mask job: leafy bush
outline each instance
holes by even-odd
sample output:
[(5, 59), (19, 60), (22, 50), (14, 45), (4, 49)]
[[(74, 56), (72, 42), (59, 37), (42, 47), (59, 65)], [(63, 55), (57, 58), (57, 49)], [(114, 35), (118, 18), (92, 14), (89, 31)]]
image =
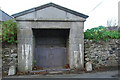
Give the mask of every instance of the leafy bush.
[(119, 34), (118, 30), (107, 30), (106, 27), (102, 26), (100, 26), (95, 28), (89, 29), (87, 29), (84, 33), (84, 38), (87, 39), (98, 40), (102, 40), (115, 39), (120, 39), (120, 32)]
[(13, 20), (7, 20), (9, 21), (2, 22), (2, 42), (4, 42), (12, 44), (17, 43), (17, 23)]

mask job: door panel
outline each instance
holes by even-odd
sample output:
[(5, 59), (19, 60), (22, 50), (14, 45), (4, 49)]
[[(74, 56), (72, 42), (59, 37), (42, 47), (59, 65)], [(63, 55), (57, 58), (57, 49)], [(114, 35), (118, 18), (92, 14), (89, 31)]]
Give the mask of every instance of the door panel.
[(45, 68), (49, 68), (62, 67), (66, 64), (66, 49), (63, 47), (55, 48), (51, 47), (53, 48), (47, 48), (39, 47), (37, 48), (36, 49), (36, 55), (35, 59), (37, 63), (37, 67), (38, 66)]
[(46, 66), (46, 68), (48, 64), (46, 63), (48, 63), (47, 60), (48, 56), (50, 52), (50, 49), (48, 48), (36, 48), (36, 55), (35, 59), (37, 64), (37, 66), (44, 67)]
[(60, 47), (58, 48), (54, 48), (53, 47), (52, 52), (54, 55), (54, 59), (53, 57), (54, 61), (53, 60), (54, 63), (54, 67), (63, 67), (66, 63), (66, 52), (65, 48)]

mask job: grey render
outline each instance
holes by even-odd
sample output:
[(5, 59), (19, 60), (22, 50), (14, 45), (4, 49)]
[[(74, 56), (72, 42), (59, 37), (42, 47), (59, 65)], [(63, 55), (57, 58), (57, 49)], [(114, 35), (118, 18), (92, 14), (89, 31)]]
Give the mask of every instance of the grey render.
[[(19, 30), (18, 35), (18, 42), (19, 40), (18, 47), (18, 70), (23, 72), (32, 71), (33, 63), (34, 44), (34, 38), (32, 30), (33, 28), (38, 29), (70, 29), (69, 38), (69, 42), (68, 53), (69, 51), (67, 58), (69, 60), (69, 64), (71, 69), (77, 68), (82, 69), (84, 66), (84, 33), (83, 35), (84, 27), (84, 23), (86, 19), (88, 16), (81, 13), (79, 13), (55, 4), (53, 3), (49, 3), (44, 5), (43, 5), (39, 7), (34, 8), (18, 13), (13, 15), (18, 23), (19, 24), (18, 26)], [(73, 54), (78, 53), (75, 55)]]

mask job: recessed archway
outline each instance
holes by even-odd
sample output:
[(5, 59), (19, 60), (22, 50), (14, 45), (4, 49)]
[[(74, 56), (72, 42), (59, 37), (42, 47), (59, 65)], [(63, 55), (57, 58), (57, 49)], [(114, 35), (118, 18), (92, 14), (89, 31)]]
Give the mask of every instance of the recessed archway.
[(69, 57), (68, 53), (69, 43), (68, 45), (69, 41), (68, 43), (69, 39), (69, 33), (70, 29), (32, 29), (34, 38), (34, 45), (35, 43), (34, 50), (34, 59), (33, 61), (35, 62), (34, 66), (41, 67), (45, 69), (48, 68), (53, 68), (55, 69), (58, 68), (56, 69), (60, 68), (64, 68), (65, 65), (69, 64), (68, 57)]

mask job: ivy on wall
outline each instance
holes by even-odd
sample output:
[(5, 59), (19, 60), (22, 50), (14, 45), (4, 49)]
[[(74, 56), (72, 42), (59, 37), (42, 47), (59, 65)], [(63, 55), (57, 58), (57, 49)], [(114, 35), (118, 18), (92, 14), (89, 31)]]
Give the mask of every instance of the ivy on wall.
[(84, 37), (85, 39), (94, 40), (103, 40), (116, 39), (120, 39), (120, 32), (117, 30), (109, 30), (105, 27), (104, 26), (100, 26), (95, 28), (89, 29), (87, 29), (84, 33)]
[(16, 24), (15, 20), (9, 20), (1, 23), (2, 27), (2, 32), (1, 30), (2, 34), (1, 33), (2, 39), (0, 40), (4, 43), (5, 42), (6, 43), (13, 44), (17, 43), (17, 30), (18, 32), (17, 27), (17, 22)]

